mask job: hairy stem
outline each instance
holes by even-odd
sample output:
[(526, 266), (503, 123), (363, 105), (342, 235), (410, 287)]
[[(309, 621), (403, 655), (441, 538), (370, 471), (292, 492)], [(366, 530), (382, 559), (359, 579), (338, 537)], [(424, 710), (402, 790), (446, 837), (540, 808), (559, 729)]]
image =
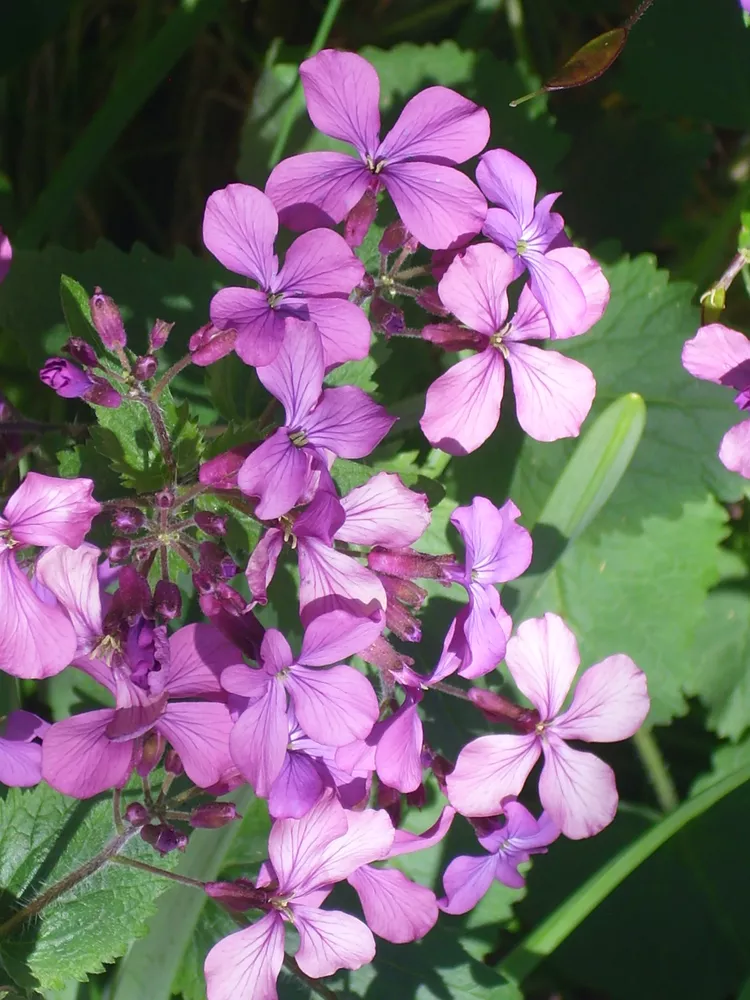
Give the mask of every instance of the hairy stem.
[(192, 362), (192, 356), (187, 354), (172, 365), (160, 378), (151, 390), (150, 398), (155, 402), (157, 401), (164, 390), (174, 378), (178, 374)]
[(148, 411), (169, 475), (170, 481), (175, 482), (177, 475), (176, 463), (169, 435), (159, 406), (148, 394), (142, 393), (138, 398)]
[(108, 859), (110, 862), (145, 872), (155, 876), (174, 881), (204, 891), (206, 886), (204, 882), (171, 872), (131, 858), (118, 855)]

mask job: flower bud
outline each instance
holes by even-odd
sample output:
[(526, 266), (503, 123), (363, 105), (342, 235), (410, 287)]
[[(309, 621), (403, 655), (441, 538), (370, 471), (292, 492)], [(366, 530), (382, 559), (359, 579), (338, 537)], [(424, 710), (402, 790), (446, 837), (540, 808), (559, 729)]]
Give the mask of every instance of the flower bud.
[(386, 682), (391, 684), (400, 676), (408, 672), (414, 663), (414, 659), (398, 652), (385, 637), (379, 636), (371, 645), (358, 654), (361, 659), (378, 669)]
[(174, 324), (158, 319), (157, 319), (152, 328), (149, 337), (149, 353), (155, 352), (161, 349), (166, 343)]
[(127, 507), (115, 510), (112, 515), (111, 522), (114, 529), (125, 534), (129, 534), (137, 532), (145, 523), (145, 516), (140, 509), (133, 507)]
[(449, 316), (450, 310), (446, 309), (441, 300), (436, 286), (431, 286), (421, 290), (416, 299), (417, 304), (422, 307), (426, 311), (438, 316)]
[(132, 548), (132, 544), (130, 540), (126, 538), (114, 538), (107, 550), (108, 559), (113, 562), (121, 562), (128, 558)]
[(0, 282), (2, 282), (9, 271), (12, 258), (12, 249), (10, 241), (0, 228)]
[(207, 511), (197, 511), (194, 515), (194, 520), (197, 525), (203, 532), (220, 537), (226, 535), (227, 529), (227, 518)]
[(421, 332), (422, 339), (435, 344), (446, 351), (455, 352), (466, 349), (483, 349), (482, 339), (478, 334), (451, 323), (429, 324), (424, 327)]
[(385, 625), (401, 640), (409, 642), (420, 642), (422, 633), (419, 622), (407, 610), (400, 602), (388, 600), (386, 607)]
[(369, 188), (347, 216), (344, 225), (344, 238), (347, 244), (353, 248), (359, 247), (364, 240), (377, 214), (377, 199), (375, 193)]
[(384, 256), (388, 256), (403, 246), (409, 234), (403, 223), (399, 220), (388, 225), (385, 229), (378, 246), (379, 253)]
[(260, 908), (267, 904), (270, 893), (267, 889), (255, 887), (251, 881), (246, 879), (239, 879), (234, 882), (207, 882), (204, 887), (206, 894), (228, 909), (241, 912), (251, 908)]
[(430, 767), (443, 794), (447, 794), (446, 777), (452, 773), (455, 767), (449, 760), (440, 754), (433, 754)]
[(391, 550), (375, 546), (368, 555), (368, 567), (373, 571), (409, 580), (417, 578), (426, 579), (435, 579), (449, 584), (453, 579), (452, 571), (458, 568), (455, 559), (452, 555), (431, 555), (411, 549)]
[(237, 335), (236, 329), (220, 330), (210, 323), (202, 327), (192, 335), (189, 341), (189, 346), (192, 362), (197, 365), (203, 367), (208, 366), (226, 356), (233, 350)]
[(212, 623), (236, 646), (247, 656), (254, 661), (259, 662), (261, 644), (265, 631), (263, 626), (252, 611), (246, 607), (238, 614), (234, 614), (222, 607), (212, 618)]
[(180, 756), (173, 748), (169, 748), (164, 759), (164, 768), (167, 773), (176, 776), (178, 776), (184, 773), (184, 768)]
[(91, 314), (93, 323), (105, 347), (109, 350), (124, 347), (128, 340), (120, 312), (113, 299), (103, 294), (101, 288), (96, 287), (95, 292), (90, 301)]
[(208, 572), (204, 570), (194, 572), (192, 577), (194, 586), (199, 595), (207, 595), (212, 594), (215, 588), (215, 582), (213, 576)]
[(213, 542), (207, 541), (199, 545), (201, 569), (215, 576), (219, 576), (225, 579), (231, 579), (239, 572), (239, 568), (230, 557), (220, 546)]
[(425, 806), (427, 797), (424, 783), (422, 782), (414, 791), (406, 793), (406, 802), (410, 807), (422, 809)]
[(136, 767), (136, 771), (141, 777), (145, 777), (151, 773), (158, 765), (162, 757), (165, 746), (165, 740), (159, 733), (152, 731), (145, 736), (143, 740), (139, 758)]
[(167, 620), (172, 620), (180, 615), (182, 608), (182, 601), (181, 592), (178, 586), (173, 582), (166, 580), (159, 580), (156, 584), (154, 592), (154, 602), (155, 612), (163, 618)]
[(371, 296), (374, 292), (375, 284), (373, 276), (366, 272), (358, 284), (355, 290), (365, 297)]
[(119, 408), (122, 399), (121, 395), (104, 379), (98, 376), (91, 376), (93, 385), (83, 397), (87, 402), (107, 408)]
[(399, 791), (386, 785), (381, 782), (378, 786), (377, 795), (377, 807), (385, 810), (390, 817), (394, 827), (398, 827), (401, 821), (402, 810), (401, 795)]
[(161, 854), (165, 855), (175, 850), (183, 851), (187, 848), (188, 839), (187, 835), (165, 824), (149, 824), (141, 828), (140, 833), (141, 838)]
[(81, 398), (95, 385), (92, 377), (68, 360), (59, 357), (47, 359), (39, 374), (41, 381), (63, 398)]
[(493, 691), (476, 687), (471, 687), (468, 692), (469, 699), (477, 706), (488, 721), (493, 722), (511, 722), (523, 732), (530, 732), (539, 720), (539, 714), (536, 710), (524, 708)]
[(146, 381), (154, 376), (158, 366), (157, 360), (154, 356), (149, 354), (138, 358), (134, 366), (133, 371), (134, 377), (139, 381)]
[(370, 308), (370, 318), (373, 324), (383, 331), (388, 336), (397, 335), (405, 331), (406, 325), (403, 310), (379, 296), (374, 296)]
[(135, 802), (128, 805), (125, 811), (124, 818), (128, 823), (134, 826), (141, 826), (148, 822), (149, 818), (149, 812), (142, 803)]
[(98, 365), (98, 359), (96, 354), (92, 347), (83, 339), (78, 337), (71, 337), (65, 344), (63, 349), (78, 363), (88, 367), (94, 367)]
[(191, 827), (214, 829), (225, 826), (234, 821), (241, 818), (233, 802), (214, 802), (198, 806), (191, 814), (189, 822)]
[(155, 494), (154, 499), (156, 506), (162, 509), (170, 509), (174, 506), (175, 498), (173, 491), (171, 489), (165, 488)]
[(199, 482), (204, 485), (211, 486), (215, 489), (238, 489), (237, 475), (246, 458), (257, 444), (251, 444), (237, 447), (218, 455), (202, 464), (199, 469)]
[(127, 620), (132, 624), (141, 616), (153, 618), (151, 591), (147, 580), (131, 566), (121, 568), (118, 579), (119, 586), (116, 594), (123, 613)]
[(381, 579), (388, 598), (396, 600), (405, 605), (416, 609), (421, 608), (427, 599), (428, 593), (424, 588), (418, 586), (410, 580), (406, 580), (384, 574)]

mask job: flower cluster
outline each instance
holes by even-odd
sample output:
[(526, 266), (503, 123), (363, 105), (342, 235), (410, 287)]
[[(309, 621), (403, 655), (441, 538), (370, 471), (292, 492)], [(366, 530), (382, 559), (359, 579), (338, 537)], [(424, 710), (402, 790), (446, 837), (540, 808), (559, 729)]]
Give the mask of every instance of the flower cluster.
[[(614, 776), (608, 764), (568, 743), (625, 740), (639, 728), (650, 708), (644, 675), (625, 654), (611, 656), (582, 673), (569, 708), (563, 707), (579, 666), (576, 638), (553, 613), (514, 627), (497, 588), (527, 571), (532, 541), (515, 504), (479, 496), (450, 515), (464, 554), (425, 552), (431, 513), (427, 496), (382, 466), (345, 493), (336, 486), (335, 462), (369, 457), (394, 427), (395, 419), (361, 387), (329, 379), (338, 366), (367, 357), (373, 332), (418, 337), (447, 351), (473, 350), (430, 386), (420, 424), (429, 443), (453, 455), (472, 453), (491, 435), (499, 420), (507, 361), (521, 428), (542, 442), (577, 435), (594, 399), (595, 383), (589, 369), (561, 353), (525, 343), (567, 339), (585, 333), (603, 314), (610, 291), (601, 270), (586, 252), (570, 245), (551, 194), (537, 200), (536, 177), (527, 165), (505, 149), (482, 154), (474, 182), (456, 167), (482, 152), (490, 134), (487, 112), (449, 89), (433, 86), (414, 97), (381, 140), (377, 74), (361, 56), (327, 50), (301, 65), (309, 117), (324, 134), (351, 144), (356, 154), (313, 152), (282, 161), (270, 174), (265, 192), (236, 183), (210, 195), (202, 227), (206, 246), (225, 267), (252, 283), (218, 290), (210, 304), (210, 323), (192, 335), (187, 357), (160, 375), (160, 355), (171, 325), (157, 320), (145, 355), (133, 356), (117, 305), (96, 288), (89, 307), (104, 352), (75, 337), (42, 368), (41, 380), (62, 396), (106, 407), (145, 406), (164, 460), (163, 489), (108, 504), (114, 536), (106, 553), (85, 539), (102, 510), (89, 479), (60, 479), (29, 472), (0, 515), (0, 668), (17, 677), (44, 679), (66, 669), (82, 671), (102, 687), (102, 707), (48, 723), (23, 711), (10, 715), (0, 746), (0, 780), (17, 786), (44, 781), (66, 795), (84, 798), (113, 789), (116, 820), (162, 852), (184, 848), (190, 827), (217, 827), (238, 818), (232, 801), (216, 801), (244, 783), (266, 802), (273, 821), (266, 860), (257, 877), (206, 883), (203, 891), (236, 914), (257, 910), (259, 919), (214, 945), (204, 965), (209, 1000), (271, 999), (283, 961), (285, 924), (300, 934), (295, 964), (309, 978), (361, 967), (375, 956), (374, 934), (398, 944), (421, 938), (444, 912), (471, 910), (495, 879), (515, 888), (524, 882), (517, 868), (557, 839), (595, 835), (613, 819), (618, 804)], [(161, 395), (172, 376), (188, 364), (208, 366), (233, 351), (255, 371), (270, 400), (253, 439), (204, 461), (196, 482), (181, 481)], [(469, 819), (486, 854), (453, 858), (443, 874), (444, 898), (408, 879), (390, 860), (440, 843), (458, 812)], [(499, 732), (470, 741), (452, 763), (440, 753), (441, 736), (424, 725), (423, 703), (450, 695), (468, 700)], [(259, 621), (280, 561), (297, 560), (300, 642)], [(425, 582), (455, 591), (461, 607), (446, 629), (437, 663), (420, 662)], [(378, 274), (369, 275), (354, 252), (373, 224), (384, 191), (400, 217), (382, 233)], [(225, 547), (227, 507), (255, 520), (259, 538), (245, 566), (238, 566)], [(437, 824), (419, 836), (400, 829), (401, 800), (422, 805), (428, 793), (445, 797)], [(169, 564), (173, 555), (191, 572), (194, 596), (204, 619), (172, 630), (184, 600)], [(322, 906), (335, 884), (346, 880), (358, 894), (365, 920)], [(518, 800), (540, 755), (538, 819)], [(493, 673), (504, 660), (525, 705), (497, 693)], [(442, 320), (408, 328), (398, 295)], [(144, 781), (144, 799), (120, 811), (120, 795), (135, 774)], [(274, 247), (280, 223), (300, 232), (280, 264)], [(433, 252), (428, 266), (403, 267), (421, 245)], [(148, 790), (160, 764), (163, 784), (157, 798)], [(11, 254), (0, 235), (0, 269)], [(509, 319), (509, 288), (518, 305)]]

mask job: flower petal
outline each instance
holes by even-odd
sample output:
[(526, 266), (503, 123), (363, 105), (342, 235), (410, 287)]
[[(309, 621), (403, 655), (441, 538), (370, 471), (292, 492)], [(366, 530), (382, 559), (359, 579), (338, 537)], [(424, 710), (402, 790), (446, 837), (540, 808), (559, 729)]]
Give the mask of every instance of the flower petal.
[(510, 617), (502, 607), (498, 592), (493, 585), (471, 584), (468, 613), (460, 618), (466, 648), (458, 671), (461, 677), (473, 679), (485, 674), (496, 668), (505, 656), (507, 642), (512, 626)]
[(417, 702), (412, 698), (408, 698), (405, 702), (390, 719), (385, 722), (378, 740), (376, 754), (376, 765), (378, 776), (388, 786), (404, 793), (415, 791), (422, 783), (422, 772), (423, 726), (418, 713)]
[(249, 590), (253, 601), (262, 604), (267, 604), (267, 588), (275, 574), (277, 563), (283, 547), (283, 532), (277, 528), (270, 528), (264, 534), (251, 553), (245, 572)]
[(315, 538), (299, 538), (298, 545), (300, 584), (299, 591), (300, 613), (303, 624), (307, 625), (316, 617), (332, 610), (343, 609), (351, 614), (363, 616), (382, 622), (387, 600), (384, 588), (377, 575), (346, 553), (339, 552)]
[(647, 716), (650, 706), (647, 688), (646, 676), (629, 657), (623, 654), (615, 654), (587, 669), (579, 679), (573, 700), (568, 710), (558, 717), (550, 727), (561, 739), (573, 739), (594, 742), (613, 742), (627, 739), (637, 731)]
[(171, 697), (191, 697), (222, 693), (220, 677), (223, 670), (233, 665), (243, 664), (242, 653), (216, 628), (207, 622), (183, 626), (169, 637), (170, 661), (167, 682), (167, 688)]
[(98, 575), (98, 562), (101, 552), (97, 547), (88, 543), (82, 543), (76, 550), (64, 545), (56, 545), (44, 551), (36, 562), (35, 579), (51, 592), (67, 613), (77, 637), (76, 656), (90, 653), (103, 634), (101, 599)]
[(320, 399), (325, 371), (320, 333), (314, 324), (289, 317), (285, 322), (285, 336), (283, 344), (272, 363), (258, 368), (258, 377), (266, 389), (281, 402), (285, 409), (287, 426), (295, 428), (305, 419)]
[(377, 160), (385, 159), (390, 163), (406, 159), (435, 159), (441, 162), (462, 163), (481, 151), (489, 140), (490, 122), (487, 111), (448, 88), (435, 85), (420, 92), (408, 101), (395, 124), (379, 146), (376, 155)]
[(330, 449), (336, 456), (351, 459), (362, 458), (371, 452), (395, 423), (396, 418), (389, 416), (385, 408), (374, 402), (359, 386), (346, 385), (325, 390), (318, 405), (304, 421), (304, 428), (311, 444), (318, 448)]
[(476, 496), (470, 506), (456, 508), (449, 519), (460, 533), (466, 548), (466, 566), (470, 571), (472, 580), (480, 584), (504, 583), (519, 577), (529, 566), (532, 553), (531, 537), (527, 529), (516, 523), (522, 513), (510, 499), (499, 509), (486, 497)]
[(342, 542), (372, 546), (379, 545), (391, 548), (401, 548), (409, 546), (419, 539), (429, 525), (431, 517), (426, 495), (406, 488), (397, 474), (380, 472), (364, 484), (351, 490), (341, 501), (346, 517), (344, 524), (337, 531), (335, 537)]
[(361, 161), (346, 154), (333, 152), (313, 152), (293, 156), (283, 160), (271, 171), (265, 189), (277, 209), (281, 223), (293, 231), (304, 231), (319, 227), (329, 227), (338, 223), (355, 207), (371, 184), (372, 176)]
[(325, 49), (300, 64), (300, 75), (304, 90), (308, 113), (315, 127), (324, 134), (351, 144), (362, 154), (373, 153), (377, 145), (380, 127), (379, 101), (380, 87), (377, 72), (367, 60), (354, 53)]
[(328, 229), (316, 229), (303, 234), (292, 243), (285, 256), (283, 267), (274, 285), (274, 291), (303, 296), (313, 296), (339, 294), (348, 295), (363, 277), (364, 267), (341, 236)]
[(256, 366), (270, 364), (275, 358), (283, 342), (285, 333), (284, 317), (270, 307), (266, 294), (255, 289), (228, 287), (220, 290), (213, 297), (210, 304), (210, 320), (219, 330), (234, 329), (238, 334), (233, 349), (245, 363)]
[(363, 310), (354, 303), (342, 298), (331, 297), (300, 299), (307, 318), (317, 326), (322, 342), (324, 363), (326, 368), (353, 360), (360, 360), (367, 357), (370, 348), (371, 330), (369, 321)]
[(533, 734), (521, 735), (493, 735), (481, 737), (470, 742), (459, 754), (454, 771), (446, 778), (449, 802), (463, 815), (477, 817), (497, 815), (501, 808), (502, 800), (511, 795), (518, 795), (541, 752), (540, 740)]
[(285, 933), (282, 919), (276, 911), (266, 914), (253, 924), (222, 939), (209, 951), (204, 966), (208, 1000), (278, 1000), (276, 983), (284, 958), (284, 941)]
[(278, 231), (278, 217), (270, 198), (260, 190), (246, 184), (234, 183), (212, 193), (207, 200), (203, 222), (203, 240), (206, 247), (228, 270), (253, 279), (265, 289), (269, 288), (276, 274), (278, 265), (274, 252), (274, 244)]
[(322, 670), (296, 665), (288, 672), (285, 683), (293, 704), (295, 713), (304, 732), (314, 740), (332, 746), (342, 746), (368, 735), (377, 719), (379, 708), (376, 694), (367, 678), (353, 667), (341, 665)]
[(492, 855), (478, 856), (458, 856), (451, 861), (443, 874), (444, 898), (437, 902), (443, 912), (454, 914), (463, 914), (472, 910), (488, 891), (495, 877), (496, 857)]
[(362, 921), (342, 911), (332, 911), (296, 904), (293, 908), (295, 924), (300, 936), (300, 946), (295, 956), (295, 960), (304, 974), (314, 978), (328, 976), (342, 968), (355, 970), (371, 962), (375, 955), (376, 947), (372, 933)]
[(701, 327), (695, 336), (684, 344), (682, 355), (682, 364), (689, 373), (697, 378), (730, 386), (739, 391), (745, 389), (750, 381), (750, 340), (743, 334), (720, 323), (713, 323)]
[(188, 776), (198, 787), (207, 788), (216, 783), (231, 766), (232, 762), (229, 751), (229, 739), (233, 726), (229, 710), (225, 705), (214, 702), (181, 702), (168, 704), (165, 713), (155, 727), (171, 744), (178, 753)]
[(538, 711), (543, 721), (551, 720), (559, 713), (580, 664), (580, 657), (577, 642), (573, 633), (558, 615), (547, 612), (542, 618), (528, 620), (519, 625), (516, 635), (509, 640), (506, 653), (506, 662), (514, 681), (519, 689), (531, 702)]
[(522, 159), (505, 149), (494, 149), (485, 153), (480, 159), (476, 172), (477, 183), (488, 200), (510, 212), (524, 228), (533, 220), (537, 186), (537, 181), (534, 172)]
[(459, 362), (433, 382), (426, 393), (425, 410), (419, 424), (423, 432), (432, 445), (452, 455), (469, 454), (481, 446), (494, 431), (499, 420), (505, 380), (504, 360), (495, 348), (488, 346), (485, 350)]
[(579, 435), (582, 424), (589, 412), (596, 393), (596, 382), (590, 370), (580, 362), (556, 352), (524, 344), (508, 344), (508, 359), (513, 381), (517, 418), (524, 431), (535, 440), (546, 442)]
[(64, 479), (29, 472), (19, 487), (9, 499), (3, 512), (3, 518), (10, 524), (12, 537), (17, 543), (44, 546), (63, 544), (75, 548), (79, 546), (90, 529), (93, 518), (102, 511), (102, 506), (92, 498), (94, 483), (89, 479)]
[(539, 784), (539, 797), (546, 811), (565, 836), (572, 839), (582, 839), (597, 834), (613, 820), (617, 810), (618, 798), (614, 772), (609, 766), (593, 754), (572, 749), (562, 740), (550, 731), (544, 744), (545, 760)]
[(249, 704), (240, 716), (230, 734), (229, 745), (232, 759), (259, 797), (267, 798), (275, 781), (283, 766), (288, 739), (288, 727), (286, 709), (286, 694), (280, 682), (274, 681), (269, 684), (263, 695)]
[(14, 741), (0, 738), (0, 783), (9, 787), (30, 787), (39, 783), (42, 778), (42, 748), (40, 744)]
[(304, 491), (309, 479), (311, 459), (307, 451), (297, 447), (290, 441), (288, 431), (284, 428), (279, 428), (247, 457), (238, 474), (238, 485), (246, 495), (259, 497), (255, 513), (260, 520), (272, 520), (285, 514), (298, 502)]
[(317, 616), (306, 629), (297, 663), (312, 667), (328, 666), (360, 652), (372, 644), (381, 631), (381, 623), (359, 615), (354, 615), (339, 609)]
[(436, 923), (439, 913), (435, 894), (429, 889), (412, 881), (396, 869), (377, 869), (368, 865), (360, 867), (347, 879), (358, 894), (365, 916), (366, 923), (375, 934), (393, 943), (401, 944), (421, 939)]
[(46, 732), (43, 744), (42, 775), (46, 782), (61, 793), (79, 798), (87, 798), (114, 787), (123, 786), (132, 770), (133, 746), (132, 742), (113, 742), (106, 738), (105, 731), (115, 717), (114, 710), (104, 709), (73, 716), (55, 724)]
[(514, 259), (514, 272), (516, 277), (520, 276), (523, 269), (523, 264), (518, 256), (518, 247), (522, 239), (523, 233), (521, 225), (512, 213), (504, 209), (490, 208), (487, 215), (481, 232)]
[(531, 291), (543, 307), (549, 319), (553, 337), (564, 338), (576, 336), (585, 325), (588, 308), (582, 289), (572, 274), (563, 264), (549, 256), (529, 249), (522, 256), (529, 270)]
[(286, 752), (281, 770), (272, 785), (268, 800), (269, 813), (275, 818), (298, 818), (303, 816), (315, 805), (323, 790), (324, 784), (315, 761), (304, 753)]
[(454, 168), (435, 163), (413, 162), (401, 162), (385, 166), (380, 176), (395, 204), (402, 221), (410, 233), (429, 249), (444, 249), (457, 242), (464, 242), (481, 230), (486, 214), (486, 203), (480, 191), (466, 176)]
[(469, 329), (489, 336), (501, 330), (507, 317), (508, 309), (507, 289), (514, 277), (514, 261), (504, 250), (492, 243), (484, 243), (468, 247), (463, 255), (456, 257), (439, 283), (438, 291), (442, 303)]
[(347, 815), (332, 790), (327, 790), (308, 813), (298, 819), (278, 819), (272, 826), (268, 842), (268, 856), (279, 883), (280, 891), (287, 893), (295, 891), (300, 893), (326, 885), (326, 879), (318, 879), (318, 869), (325, 850), (334, 841), (346, 836), (348, 828)]
[(345, 833), (329, 841), (319, 854), (314, 878), (321, 886), (344, 880), (361, 866), (387, 857), (394, 838), (394, 829), (390, 818), (385, 810), (366, 809), (359, 811), (343, 811), (348, 825)]
[(746, 420), (728, 430), (722, 440), (718, 454), (720, 460), (728, 470), (738, 473), (746, 478), (750, 478), (750, 420)]

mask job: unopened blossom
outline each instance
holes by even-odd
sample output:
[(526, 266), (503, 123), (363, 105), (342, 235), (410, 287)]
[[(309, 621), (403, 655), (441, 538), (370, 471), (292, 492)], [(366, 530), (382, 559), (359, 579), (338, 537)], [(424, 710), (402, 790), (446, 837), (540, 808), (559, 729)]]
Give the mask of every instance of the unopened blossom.
[(11, 244), (7, 236), (3, 232), (0, 228), (0, 282), (5, 278), (10, 268), (12, 257), (12, 249)]
[(443, 876), (445, 896), (439, 903), (440, 909), (448, 913), (461, 914), (473, 909), (495, 881), (512, 888), (524, 888), (525, 880), (518, 870), (519, 865), (530, 860), (531, 855), (546, 853), (547, 846), (559, 838), (560, 830), (544, 812), (537, 821), (523, 805), (514, 799), (508, 799), (501, 804), (506, 822), (494, 820), (486, 825), (484, 831), (478, 834), (478, 841), (487, 853), (483, 856), (458, 856), (450, 862)]
[(333, 884), (342, 881), (364, 865), (386, 857), (395, 837), (389, 816), (383, 810), (345, 811), (331, 793), (323, 797), (303, 818), (276, 820), (269, 836), (269, 861), (258, 884), (266, 892), (253, 894), (266, 900), (259, 904), (267, 912), (255, 923), (224, 938), (210, 950), (204, 966), (208, 1000), (270, 1000), (276, 996), (276, 981), (284, 959), (285, 922), (293, 924), (301, 940), (294, 959), (305, 975), (316, 979), (333, 974), (340, 968), (357, 969), (373, 960), (376, 948), (372, 932), (362, 921), (341, 911), (320, 908)]
[(489, 137), (490, 127), (488, 112), (446, 87), (427, 87), (408, 102), (391, 131), (380, 140), (379, 81), (375, 69), (359, 55), (328, 49), (301, 63), (300, 74), (312, 123), (324, 134), (353, 145), (357, 156), (334, 152), (306, 153), (283, 160), (272, 171), (265, 189), (285, 224), (298, 231), (340, 222), (358, 205), (366, 192), (387, 189), (406, 228), (420, 243), (435, 250), (479, 233), (486, 214), (486, 202), (474, 184), (454, 167), (482, 151)]
[(41, 778), (42, 751), (40, 741), (49, 725), (34, 714), (21, 710), (10, 712), (5, 722), (0, 740), (0, 784), (10, 787), (28, 787), (38, 784)]
[[(701, 326), (695, 337), (685, 343), (682, 353), (682, 364), (690, 374), (698, 378), (732, 388), (737, 392), (734, 402), (742, 412), (750, 411), (750, 341), (744, 334), (718, 323)], [(726, 468), (750, 479), (750, 419), (746, 419), (732, 427), (724, 436), (719, 449), (719, 458)]]
[(72, 661), (76, 651), (76, 634), (68, 615), (51, 594), (32, 582), (17, 561), (15, 550), (26, 545), (45, 547), (61, 545), (72, 549), (80, 546), (101, 506), (92, 496), (94, 485), (90, 479), (63, 479), (30, 472), (8, 501), (0, 518), (0, 669), (19, 677), (44, 678), (58, 673)]
[(537, 710), (540, 720), (518, 735), (488, 735), (472, 741), (459, 754), (454, 771), (447, 778), (449, 801), (463, 815), (478, 817), (497, 815), (505, 798), (518, 795), (538, 758), (544, 754), (544, 764), (539, 785), (539, 798), (551, 821), (569, 838), (580, 839), (594, 835), (609, 824), (615, 816), (618, 800), (614, 771), (593, 754), (571, 748), (566, 741), (617, 742), (632, 736), (643, 722), (650, 708), (645, 675), (625, 654), (612, 655), (583, 672), (568, 710), (560, 712), (581, 661), (575, 636), (558, 615), (547, 613), (542, 619), (530, 619), (519, 626), (516, 636), (508, 642), (506, 661), (515, 684)]
[(370, 682), (357, 669), (337, 662), (367, 647), (380, 632), (380, 624), (337, 610), (316, 618), (305, 630), (300, 653), (295, 657), (286, 639), (275, 629), (266, 630), (261, 647), (260, 670), (238, 664), (226, 669), (220, 678), (224, 690), (248, 700), (231, 733), (230, 748), (233, 760), (259, 796), (267, 798), (284, 765), (288, 746), (288, 707), (289, 701), (304, 733), (315, 741), (328, 746), (340, 746), (369, 733), (378, 715), (378, 701)]
[(331, 455), (354, 460), (368, 455), (383, 438), (395, 421), (359, 387), (351, 385), (323, 389), (325, 363), (322, 343), (317, 327), (312, 323), (289, 318), (289, 331), (274, 361), (258, 369), (258, 377), (267, 390), (283, 404), (285, 415), (284, 425), (278, 429), (248, 456), (238, 474), (238, 485), (245, 494), (260, 497), (255, 511), (258, 518), (268, 520), (285, 514), (298, 503), (305, 492), (312, 494), (316, 477), (327, 477)]
[[(270, 364), (276, 356), (286, 335), (285, 319), (291, 317), (315, 323), (321, 333), (325, 367), (346, 361), (364, 358), (369, 351), (370, 329), (365, 313), (346, 298), (364, 275), (364, 268), (341, 236), (326, 229), (317, 229), (298, 238), (288, 249), (282, 269), (273, 249), (278, 230), (278, 215), (269, 197), (258, 189), (242, 184), (231, 184), (209, 196), (204, 216), (203, 235), (205, 245), (226, 268), (258, 283), (258, 288), (232, 287), (221, 289), (212, 299), (210, 310), (212, 322), (222, 330), (237, 330), (234, 350), (246, 363), (258, 366)], [(294, 336), (295, 328), (288, 328), (289, 336)]]
[[(502, 248), (490, 243), (469, 247), (462, 256), (457, 256), (440, 281), (438, 290), (442, 301), (466, 328), (455, 332), (458, 342), (444, 344), (448, 351), (473, 346), (478, 353), (459, 362), (429, 386), (421, 427), (431, 444), (453, 455), (472, 453), (490, 436), (498, 424), (504, 392), (506, 362), (512, 375), (518, 422), (528, 435), (542, 442), (577, 436), (593, 402), (597, 385), (590, 370), (579, 362), (560, 353), (527, 344), (527, 340), (548, 340), (551, 335), (550, 324), (528, 285), (522, 290), (515, 316), (508, 322), (508, 287), (514, 276), (514, 261)], [(564, 260), (585, 289), (585, 320), (580, 321), (575, 333), (583, 333), (602, 316), (610, 289), (599, 268), (584, 250), (565, 248), (549, 252), (550, 260)], [(432, 328), (427, 326), (423, 335), (429, 340)], [(463, 345), (461, 338), (472, 337)]]
[(574, 270), (565, 258), (559, 259), (549, 254), (551, 250), (567, 243), (562, 216), (551, 210), (560, 193), (546, 195), (536, 203), (537, 181), (532, 169), (522, 160), (507, 150), (495, 149), (484, 153), (477, 168), (477, 182), (489, 201), (501, 207), (489, 209), (482, 232), (514, 259), (515, 277), (528, 268), (531, 291), (547, 315), (553, 337), (569, 337), (581, 333), (587, 311), (586, 294)]
[(41, 381), (63, 398), (81, 398), (94, 386), (93, 378), (85, 371), (70, 361), (60, 357), (47, 359), (39, 374)]

